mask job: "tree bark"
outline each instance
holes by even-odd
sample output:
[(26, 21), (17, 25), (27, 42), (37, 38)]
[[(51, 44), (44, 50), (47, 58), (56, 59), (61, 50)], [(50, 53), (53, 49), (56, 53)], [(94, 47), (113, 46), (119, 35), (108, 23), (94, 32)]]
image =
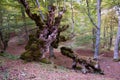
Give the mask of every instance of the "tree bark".
[(94, 50), (95, 48), (95, 43), (96, 39), (95, 35), (96, 33), (96, 29), (94, 28), (92, 28), (92, 34), (93, 38), (92, 39), (92, 44)]
[(103, 48), (106, 48), (107, 36), (107, 31), (106, 33), (107, 28), (105, 24), (106, 24), (106, 18), (104, 22), (103, 21), (104, 26), (102, 27), (104, 27), (103, 32), (103, 40), (104, 40), (103, 44)]
[(98, 20), (97, 27), (96, 38), (95, 51), (94, 55), (94, 59), (98, 59), (99, 50), (100, 40), (100, 35), (101, 23), (101, 7), (100, 9), (101, 4), (101, 0), (97, 0), (97, 14)]
[(39, 9), (40, 16), (42, 17), (42, 21), (46, 19), (45, 18), (41, 10), (40, 9), (40, 4), (38, 0), (36, 0), (36, 3)]
[(118, 28), (117, 35), (114, 47), (114, 54), (113, 58), (116, 60), (120, 57), (118, 56), (119, 52), (119, 48), (120, 36), (120, 12), (119, 7), (117, 7), (118, 17)]
[(74, 33), (74, 18), (73, 5), (73, 0), (71, 0), (71, 9), (72, 13), (71, 16), (72, 24), (72, 28), (71, 33)]
[(77, 69), (77, 64), (78, 62), (81, 66), (81, 68), (79, 68), (83, 73), (87, 73), (90, 72), (104, 74), (100, 67), (100, 66), (98, 62), (98, 61), (93, 60), (90, 58), (84, 56), (84, 57), (78, 55), (73, 52), (73, 50), (67, 47), (62, 47), (60, 48), (61, 50), (61, 54), (72, 59), (73, 60), (72, 67), (73, 69)]
[(0, 15), (0, 47), (2, 50), (3, 46), (3, 35), (2, 31), (3, 19), (3, 14), (2, 16), (3, 12), (2, 14), (2, 9), (0, 9), (1, 10)]
[(109, 41), (108, 50), (111, 50), (113, 37), (113, 21), (111, 19), (110, 26), (110, 36)]
[(92, 17), (91, 16), (89, 4), (88, 0), (86, 0), (87, 8), (87, 14), (90, 20), (93, 25), (93, 26), (97, 28), (97, 26)]
[[(34, 21), (35, 21), (36, 25), (36, 27), (37, 25), (39, 29), (38, 30), (33, 38), (34, 39), (35, 37), (36, 42), (33, 40), (32, 39), (32, 43), (31, 41), (27, 41), (30, 42), (30, 45), (27, 47), (30, 48), (29, 46), (30, 46), (33, 44), (33, 48), (34, 46), (34, 42), (35, 44), (38, 43), (39, 43), (40, 54), (41, 53), (42, 53), (42, 57), (40, 57), (40, 58), (44, 57), (44, 53), (46, 53), (46, 52), (49, 48), (49, 47), (54, 40), (55, 40), (58, 33), (58, 29), (62, 18), (62, 16), (65, 11), (63, 8), (59, 13), (57, 17), (55, 17), (55, 6), (51, 5), (49, 6), (49, 10), (48, 12), (46, 21), (44, 21), (42, 20), (40, 15), (37, 15), (37, 13), (32, 13), (28, 3), (27, 0), (19, 0), (22, 5), (23, 5), (28, 16)], [(27, 56), (27, 58), (33, 57), (33, 61), (35, 58), (32, 56)], [(28, 51), (29, 53), (29, 50), (31, 49), (28, 49)], [(30, 52), (34, 52), (32, 51), (30, 51)], [(26, 54), (27, 52), (25, 53), (23, 54)], [(32, 55), (32, 53), (29, 54)], [(39, 45), (35, 45), (37, 46)], [(27, 55), (23, 55), (25, 56)]]
[(50, 44), (49, 48), (49, 52), (50, 56), (48, 57), (53, 58), (51, 57), (56, 58), (54, 54), (54, 49)]

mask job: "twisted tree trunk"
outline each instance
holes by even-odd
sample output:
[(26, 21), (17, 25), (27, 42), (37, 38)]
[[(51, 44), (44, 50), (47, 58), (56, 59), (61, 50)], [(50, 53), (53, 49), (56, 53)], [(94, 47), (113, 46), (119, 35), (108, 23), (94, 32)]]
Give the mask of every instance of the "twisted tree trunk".
[[(39, 14), (38, 16), (37, 13), (32, 13), (31, 11), (28, 3), (27, 0), (19, 0), (19, 2), (23, 5), (28, 16), (34, 21), (35, 21), (37, 27), (38, 26), (39, 28), (34, 36), (29, 40), (27, 45), (26, 46), (26, 50), (27, 48), (26, 52), (21, 55), (21, 58), (26, 60), (30, 58), (33, 60), (35, 59), (36, 60), (36, 59), (35, 55), (32, 54), (36, 54), (32, 51), (31, 50), (31, 46), (32, 48), (35, 47), (33, 48), (38, 47), (39, 47), (40, 50), (39, 51), (38, 48), (35, 49), (37, 49), (39, 53), (40, 54), (36, 56), (40, 56), (37, 60), (40, 60), (38, 59), (44, 57), (44, 52), (45, 54), (48, 49), (51, 43), (56, 39), (56, 35), (58, 34), (58, 30), (60, 23), (60, 22), (62, 18), (62, 16), (65, 11), (63, 8), (59, 13), (57, 17), (55, 17), (55, 8), (56, 10), (55, 6), (51, 5), (49, 6), (48, 13), (46, 21), (42, 20), (42, 18)], [(29, 56), (27, 55), (28, 53), (29, 55)], [(35, 44), (37, 45), (32, 45)], [(40, 46), (37, 46), (38, 45)]]

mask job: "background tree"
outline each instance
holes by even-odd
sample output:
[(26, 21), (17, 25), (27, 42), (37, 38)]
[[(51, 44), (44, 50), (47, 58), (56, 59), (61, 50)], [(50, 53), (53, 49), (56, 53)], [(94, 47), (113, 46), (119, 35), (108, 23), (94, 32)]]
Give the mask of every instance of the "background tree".
[(98, 21), (97, 25), (96, 38), (95, 50), (94, 57), (96, 59), (98, 59), (99, 50), (100, 42), (100, 35), (101, 23), (101, 6), (100, 8), (101, 4), (101, 0), (97, 0), (97, 15)]
[(116, 11), (118, 15), (118, 29), (116, 38), (114, 50), (114, 58), (113, 56), (114, 60), (118, 60), (119, 58), (118, 54), (119, 52), (119, 48), (120, 36), (120, 6), (119, 8), (120, 5), (119, 5), (115, 7), (116, 9)]
[[(89, 13), (87, 14), (90, 20), (95, 27), (95, 28), (92, 29), (92, 33), (93, 33), (93, 47), (95, 48), (94, 57), (95, 59), (98, 59), (98, 54), (99, 54), (99, 46), (100, 46), (100, 29), (101, 29), (101, 9), (100, 6), (101, 6), (101, 0), (97, 0), (97, 19), (99, 19), (97, 20), (97, 26), (93, 20), (90, 13), (89, 4), (88, 0), (86, 0), (86, 3), (87, 3), (87, 12)], [(94, 38), (94, 35), (96, 35), (96, 38)], [(95, 43), (95, 46), (94, 46), (94, 43)], [(96, 29), (95, 29), (96, 28)], [(95, 40), (96, 40), (96, 41)]]
[[(55, 18), (57, 14), (59, 14), (61, 7), (65, 6), (67, 10), (63, 17), (60, 25), (61, 27), (66, 24), (70, 24), (70, 27), (64, 32), (60, 34), (65, 36), (69, 35), (70, 32), (71, 34), (72, 26), (72, 22), (71, 17), (72, 19), (72, 14), (74, 14), (74, 33), (76, 36), (71, 40), (61, 45), (63, 45), (68, 46), (72, 48), (80, 48), (80, 49), (84, 48), (89, 49), (94, 51), (93, 49), (95, 46), (96, 38), (95, 33), (96, 35), (97, 25), (97, 17), (96, 6), (97, 4), (96, 0), (63, 0), (62, 1), (58, 0), (27, 0), (29, 4), (31, 12), (33, 13), (37, 13), (41, 18), (42, 20), (42, 17), (40, 13), (41, 11), (45, 18), (42, 22), (46, 21), (48, 12), (48, 7), (52, 2), (54, 6), (55, 5), (56, 5)], [(25, 19), (24, 19), (22, 14), (20, 13), (23, 13), (24, 9), (21, 9), (20, 5), (17, 1), (11, 0), (1, 0), (1, 8), (0, 6), (1, 12), (1, 16), (0, 14), (1, 20), (1, 24), (0, 28), (3, 30), (0, 31), (4, 34), (5, 32), (12, 34), (10, 33), (15, 33), (15, 35), (19, 35), (19, 37), (21, 43), (21, 38), (26, 36), (25, 31), (26, 33), (25, 24), (28, 32), (28, 34), (32, 33), (36, 33), (33, 31), (36, 31), (36, 27), (34, 21), (29, 19), (29, 15), (28, 17), (25, 13)], [(108, 1), (110, 0), (103, 0), (101, 4), (101, 17), (102, 21), (101, 26), (101, 36), (100, 34), (101, 40), (99, 49), (100, 51), (113, 50), (113, 45), (115, 37), (115, 36), (117, 32), (118, 19), (116, 18), (115, 11), (113, 8), (114, 6), (118, 5), (119, 1), (120, 0), (113, 1), (115, 0)], [(72, 1), (72, 10), (71, 7), (71, 1)], [(91, 47), (92, 45), (93, 47), (93, 48)], [(13, 4), (14, 2), (14, 6)], [(9, 25), (9, 29), (8, 28)], [(1, 28), (5, 28), (3, 29)], [(9, 30), (9, 32), (7, 31)]]
[[(62, 18), (62, 16), (65, 11), (65, 10), (63, 7), (56, 18), (55, 15), (55, 10), (56, 10), (55, 6), (51, 5), (48, 8), (48, 12), (46, 21), (42, 21), (41, 18), (41, 16), (36, 13), (32, 13), (28, 3), (26, 0), (20, 0), (20, 2), (24, 7), (28, 16), (33, 20), (35, 21), (37, 27), (38, 26), (39, 28), (36, 33), (35, 35), (28, 37), (30, 38), (27, 45), (26, 46), (26, 52), (25, 52), (21, 55), (21, 59), (27, 60), (31, 59), (32, 60), (38, 60), (41, 58), (39, 57), (44, 57), (44, 54), (48, 49), (51, 43), (55, 40), (58, 33), (58, 29)], [(38, 52), (34, 53), (33, 54), (32, 48), (34, 50), (35, 48)], [(39, 45), (40, 51), (41, 52), (39, 52), (38, 47)]]

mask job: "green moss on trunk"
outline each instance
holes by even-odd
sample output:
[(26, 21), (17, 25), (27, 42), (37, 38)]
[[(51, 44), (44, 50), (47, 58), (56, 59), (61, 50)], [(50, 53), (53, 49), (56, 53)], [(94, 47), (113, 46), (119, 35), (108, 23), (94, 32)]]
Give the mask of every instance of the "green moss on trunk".
[(40, 59), (42, 55), (40, 51), (39, 46), (42, 42), (43, 45), (43, 42), (38, 39), (33, 35), (29, 35), (29, 40), (26, 46), (25, 47), (26, 51), (22, 54), (20, 58), (26, 61), (39, 61), (39, 59)]

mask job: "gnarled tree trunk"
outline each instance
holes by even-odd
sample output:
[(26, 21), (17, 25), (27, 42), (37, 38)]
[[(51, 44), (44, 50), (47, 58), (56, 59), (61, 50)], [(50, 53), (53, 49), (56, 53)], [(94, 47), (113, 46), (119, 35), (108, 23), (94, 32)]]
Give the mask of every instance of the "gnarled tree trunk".
[[(58, 30), (60, 22), (62, 18), (62, 16), (65, 11), (65, 9), (62, 9), (59, 13), (57, 17), (55, 17), (55, 8), (56, 10), (55, 6), (51, 5), (49, 7), (46, 21), (41, 19), (43, 18), (39, 15), (36, 14), (38, 13), (32, 13), (31, 11), (28, 3), (27, 0), (19, 0), (19, 2), (23, 5), (28, 16), (34, 21), (35, 21), (37, 27), (38, 26), (39, 28), (34, 36), (30, 39), (29, 40), (27, 45), (26, 52), (24, 52), (21, 56), (21, 58), (25, 60), (29, 60), (30, 57), (33, 60), (37, 60), (35, 59), (37, 58), (38, 61), (39, 59), (40, 58), (44, 57), (44, 53), (46, 53), (46, 52), (53, 41), (55, 40), (58, 33)], [(32, 51), (31, 47), (35, 49), (37, 49), (39, 53), (35, 53), (40, 57), (37, 57), (35, 55), (34, 51)], [(39, 47), (40, 50), (38, 50), (39, 49), (35, 47)]]

